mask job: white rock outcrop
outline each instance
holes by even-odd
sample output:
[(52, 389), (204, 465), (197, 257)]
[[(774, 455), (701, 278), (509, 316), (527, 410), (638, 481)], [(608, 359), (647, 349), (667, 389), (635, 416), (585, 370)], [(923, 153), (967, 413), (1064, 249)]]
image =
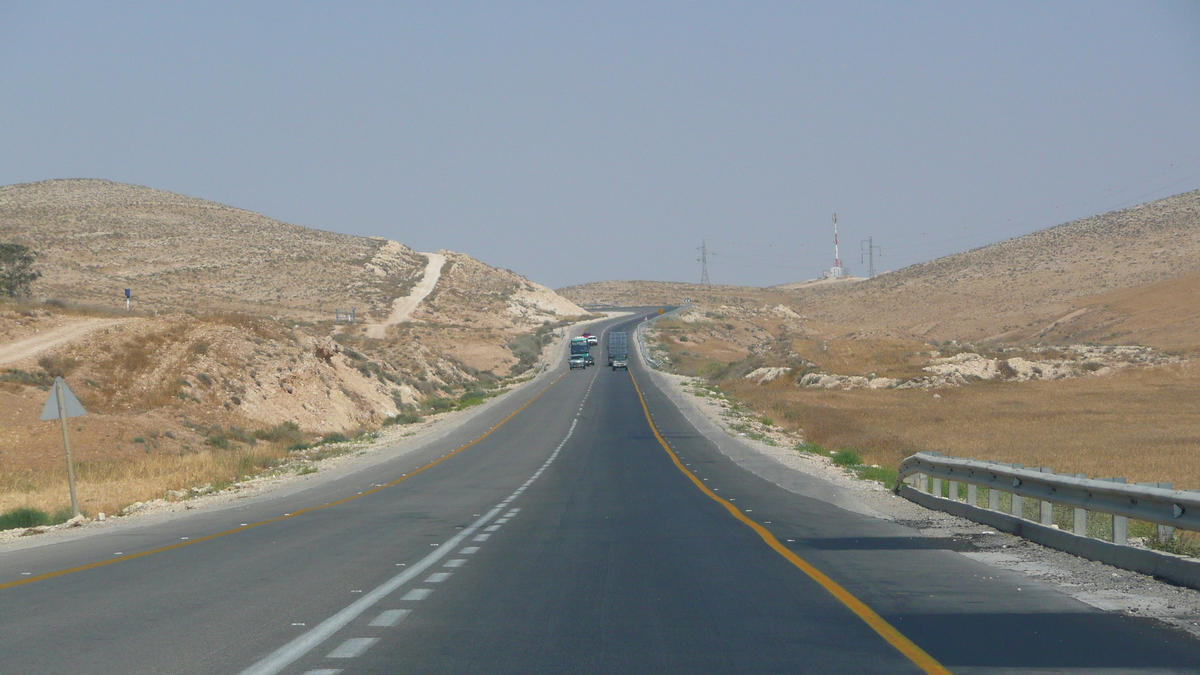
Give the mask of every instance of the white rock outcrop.
[(759, 386), (775, 380), (780, 377), (791, 373), (793, 369), (789, 367), (761, 367), (744, 376), (745, 379), (754, 380)]

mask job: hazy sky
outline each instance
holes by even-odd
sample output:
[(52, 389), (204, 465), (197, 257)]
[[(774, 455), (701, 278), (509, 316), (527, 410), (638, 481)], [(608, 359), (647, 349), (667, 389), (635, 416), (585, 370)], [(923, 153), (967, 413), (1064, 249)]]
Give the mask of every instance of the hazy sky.
[(708, 239), (712, 282), (767, 285), (814, 277), (832, 264), (831, 213), (840, 217), (843, 265), (864, 274), (859, 242), (871, 235), (882, 249), (879, 270), (901, 267), (1126, 205), (1200, 188), (1200, 2), (657, 2), (329, 3), (295, 2), (21, 2), (0, 0), (0, 185), (81, 176), (134, 183), (217, 201), (308, 227), (396, 239), (418, 250), (459, 250), (554, 287), (604, 279), (700, 280), (697, 246)]

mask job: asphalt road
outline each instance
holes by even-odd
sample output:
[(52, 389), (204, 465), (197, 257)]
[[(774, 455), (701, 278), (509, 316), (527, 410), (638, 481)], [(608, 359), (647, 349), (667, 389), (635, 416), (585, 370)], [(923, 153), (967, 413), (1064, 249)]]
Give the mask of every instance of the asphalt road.
[(634, 360), (629, 373), (598, 367), (569, 373), (563, 367), (416, 452), (303, 490), (289, 490), (233, 507), (0, 555), (0, 673), (323, 673), (969, 673), (1200, 673), (1200, 643), (1151, 621), (1100, 612), (1025, 577), (988, 567), (949, 550), (958, 547), (785, 490), (743, 469), (691, 425)]

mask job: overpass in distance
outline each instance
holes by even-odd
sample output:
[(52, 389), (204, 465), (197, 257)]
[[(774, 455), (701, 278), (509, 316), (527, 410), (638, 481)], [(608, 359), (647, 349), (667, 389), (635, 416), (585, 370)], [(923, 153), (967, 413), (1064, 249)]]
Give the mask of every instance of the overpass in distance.
[[(688, 421), (635, 358), (628, 372), (597, 368), (568, 372), (564, 363), (413, 452), (219, 509), (117, 528), (87, 537), (0, 554), (0, 673), (250, 674), (463, 673), (1200, 673), (1200, 641), (1156, 622), (1093, 609), (1040, 582), (963, 557), (954, 541), (927, 539), (900, 525), (865, 517), (779, 487), (740, 467)], [(599, 330), (631, 330), (642, 315), (609, 320)]]

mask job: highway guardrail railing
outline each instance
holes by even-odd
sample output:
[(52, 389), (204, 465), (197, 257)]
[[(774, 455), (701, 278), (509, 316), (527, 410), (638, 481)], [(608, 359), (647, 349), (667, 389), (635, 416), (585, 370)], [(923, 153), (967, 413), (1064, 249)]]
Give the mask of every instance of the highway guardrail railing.
[(1128, 546), (1128, 520), (1134, 520), (1157, 525), (1156, 539), (1167, 542), (1177, 529), (1200, 531), (1200, 491), (1174, 490), (1170, 483), (1128, 484), (1124, 478), (1098, 479), (1079, 474), (1059, 474), (1048, 468), (944, 456), (936, 452), (920, 452), (901, 461), (894, 492), (924, 506), (952, 513), (1062, 550), (1127, 569), (1166, 578), (1200, 589), (1200, 561)]
[(644, 329), (651, 326), (661, 319), (666, 318), (679, 313), (685, 310), (692, 308), (692, 303), (688, 302), (662, 314), (658, 314), (647, 320), (640, 322), (635, 332), (636, 339), (644, 362), (651, 365), (655, 368), (661, 367), (662, 361), (651, 357), (644, 335)]

